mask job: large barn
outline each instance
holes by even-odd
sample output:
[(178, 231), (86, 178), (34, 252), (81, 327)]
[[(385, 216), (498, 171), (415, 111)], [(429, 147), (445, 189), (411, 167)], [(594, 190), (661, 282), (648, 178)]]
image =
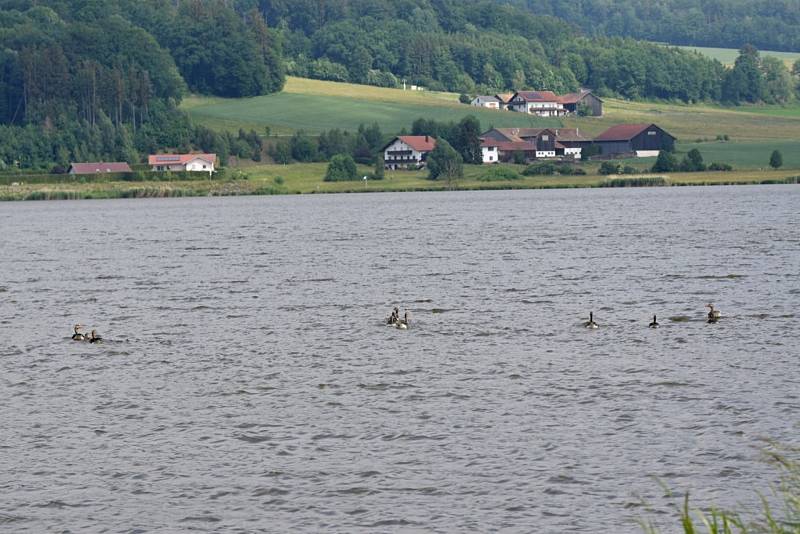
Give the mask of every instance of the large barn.
[(657, 157), (661, 150), (672, 150), (676, 138), (655, 124), (621, 124), (610, 128), (595, 138), (594, 144), (599, 147), (601, 156), (620, 156), (629, 155), (639, 157)]

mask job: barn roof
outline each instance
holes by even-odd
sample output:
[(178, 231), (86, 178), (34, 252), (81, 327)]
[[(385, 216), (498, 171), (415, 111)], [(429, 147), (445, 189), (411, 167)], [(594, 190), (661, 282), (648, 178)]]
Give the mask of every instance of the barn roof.
[(636, 137), (646, 130), (652, 127), (658, 128), (660, 130), (671, 137), (673, 137), (655, 124), (651, 123), (649, 124), (622, 124), (614, 126), (608, 129), (595, 138), (595, 141), (628, 141)]
[(519, 91), (513, 96), (518, 96), (522, 98), (525, 102), (558, 102), (559, 98), (554, 92), (550, 91)]
[[(576, 93), (571, 93), (559, 96), (559, 102), (563, 104), (576, 104), (582, 100), (586, 96), (593, 93), (588, 90), (582, 90)], [(600, 99), (594, 95), (593, 96), (602, 102), (602, 99)]]
[(496, 147), (502, 151), (536, 151), (536, 146), (532, 143), (524, 141), (504, 141), (493, 139), (484, 139), (480, 142), (482, 147)]
[(501, 100), (495, 95), (477, 95), (473, 100), (473, 101), (477, 100), (486, 101), (492, 101), (501, 102)]
[(71, 170), (76, 174), (92, 174), (103, 173), (126, 172), (133, 172), (128, 163), (122, 162), (89, 162), (87, 163), (71, 163)]
[(196, 159), (200, 159), (212, 164), (216, 161), (216, 154), (160, 154), (158, 155), (150, 155), (148, 158), (149, 165), (184, 165), (187, 163)]

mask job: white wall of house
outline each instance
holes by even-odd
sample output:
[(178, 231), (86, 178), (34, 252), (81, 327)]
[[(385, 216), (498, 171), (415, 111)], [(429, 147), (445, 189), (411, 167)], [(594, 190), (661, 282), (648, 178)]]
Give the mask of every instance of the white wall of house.
[[(397, 168), (398, 166), (417, 165), (422, 159), (423, 153), (414, 149), (400, 139), (396, 139), (393, 143), (386, 148), (384, 152), (384, 160), (386, 168)], [(391, 152), (405, 152), (410, 150), (410, 153), (401, 155), (392, 155)]]
[(552, 158), (556, 157), (556, 152), (554, 151), (538, 151), (537, 149), (536, 154), (536, 158)]
[(477, 97), (471, 101), (471, 105), (477, 107), (482, 107), (490, 109), (500, 109), (500, 105), (499, 101), (495, 98), (485, 99), (481, 97)]
[(185, 164), (185, 170), (190, 172), (199, 171), (207, 172), (212, 173), (214, 170), (214, 164), (199, 158), (197, 158), (190, 161)]
[(488, 147), (484, 146), (482, 149), (482, 159), (483, 163), (495, 163), (499, 161), (499, 153), (497, 147)]
[(641, 150), (635, 152), (637, 158), (638, 157), (644, 158), (649, 157), (657, 157), (661, 151), (657, 150)]
[(575, 158), (574, 159), (578, 160), (582, 159), (581, 152), (582, 154), (582, 148), (579, 147), (575, 148), (566, 147), (565, 150), (565, 156), (572, 156)]

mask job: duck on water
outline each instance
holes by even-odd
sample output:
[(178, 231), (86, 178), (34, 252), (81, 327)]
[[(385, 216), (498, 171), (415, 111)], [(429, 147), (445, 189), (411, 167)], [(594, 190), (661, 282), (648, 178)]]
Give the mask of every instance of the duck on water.
[(92, 343), (97, 343), (102, 341), (102, 337), (98, 335), (96, 330), (91, 330), (90, 334), (85, 334), (79, 331), (83, 328), (83, 325), (77, 324), (73, 328), (74, 332), (71, 339), (75, 341), (84, 341)]
[(654, 328), (652, 329), (659, 328), (659, 324), (657, 321), (656, 315), (653, 316), (653, 321), (649, 324), (649, 328)]
[(716, 323), (721, 317), (721, 312), (715, 309), (713, 304), (709, 303), (705, 306), (710, 309), (707, 315), (708, 319), (708, 323)]
[(593, 319), (593, 312), (590, 312), (589, 321), (585, 323), (584, 322), (584, 327), (587, 328), (591, 329), (595, 329), (599, 328), (599, 326)]
[(87, 336), (79, 331), (84, 326), (79, 324), (75, 324), (74, 327), (74, 332), (72, 336), (72, 340), (81, 341), (82, 341), (86, 340)]
[(399, 329), (408, 329), (409, 323), (408, 313), (406, 309), (403, 318), (399, 318), (399, 309), (395, 307), (386, 322), (387, 326), (393, 326)]

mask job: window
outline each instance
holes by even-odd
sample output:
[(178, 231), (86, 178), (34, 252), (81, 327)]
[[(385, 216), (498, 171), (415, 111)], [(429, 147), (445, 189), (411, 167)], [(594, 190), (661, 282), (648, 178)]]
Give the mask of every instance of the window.
[(649, 136), (654, 136), (658, 133), (655, 131), (648, 131), (647, 134)]
[(547, 135), (542, 135), (542, 140), (545, 141), (549, 141), (549, 136)]

